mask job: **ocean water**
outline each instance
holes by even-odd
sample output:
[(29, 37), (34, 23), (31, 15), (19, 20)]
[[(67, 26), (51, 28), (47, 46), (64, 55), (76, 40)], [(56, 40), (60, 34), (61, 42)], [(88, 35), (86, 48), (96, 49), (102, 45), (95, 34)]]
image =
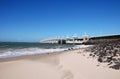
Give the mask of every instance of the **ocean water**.
[(70, 44), (72, 45), (68, 44), (62, 44), (64, 45), (58, 44), (53, 44), (39, 43), (34, 43), (20, 42), (0, 42), (0, 59), (5, 58), (7, 58), (19, 56), (32, 55), (39, 54), (52, 53), (56, 52), (57, 54), (57, 52), (66, 51), (70, 49), (75, 49), (88, 47), (90, 45), (74, 45)]
[(56, 44), (52, 44), (38, 43), (32, 43), (18, 42), (0, 42), (0, 58), (7, 58), (19, 56), (28, 55), (40, 54), (49, 53), (58, 52), (68, 50), (68, 49), (76, 47), (75, 45), (69, 45), (65, 44), (65, 45)]

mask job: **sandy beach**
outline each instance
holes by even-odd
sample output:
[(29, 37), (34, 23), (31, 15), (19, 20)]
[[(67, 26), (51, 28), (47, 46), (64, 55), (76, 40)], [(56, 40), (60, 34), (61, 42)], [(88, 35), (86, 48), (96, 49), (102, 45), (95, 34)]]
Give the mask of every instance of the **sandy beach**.
[(100, 67), (98, 61), (94, 58), (89, 57), (86, 51), (85, 53), (83, 48), (78, 50), (74, 50), (66, 51), (60, 53), (46, 54), (42, 55), (26, 56), (19, 57), (6, 59), (0, 59), (0, 79), (120, 79), (120, 71), (118, 70), (112, 69), (107, 67), (106, 65), (102, 64), (101, 63)]

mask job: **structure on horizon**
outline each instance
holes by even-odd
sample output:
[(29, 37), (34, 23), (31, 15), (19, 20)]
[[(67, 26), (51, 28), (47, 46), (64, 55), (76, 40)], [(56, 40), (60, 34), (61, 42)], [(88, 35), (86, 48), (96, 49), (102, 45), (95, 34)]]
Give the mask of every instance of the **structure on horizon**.
[(86, 42), (89, 41), (89, 36), (85, 35), (81, 38), (79, 38), (75, 33), (71, 39), (68, 35), (67, 35), (66, 39), (61, 38), (55, 39), (49, 39), (41, 41), (39, 42), (44, 43), (51, 43), (54, 44), (52, 43), (65, 44), (81, 44)]

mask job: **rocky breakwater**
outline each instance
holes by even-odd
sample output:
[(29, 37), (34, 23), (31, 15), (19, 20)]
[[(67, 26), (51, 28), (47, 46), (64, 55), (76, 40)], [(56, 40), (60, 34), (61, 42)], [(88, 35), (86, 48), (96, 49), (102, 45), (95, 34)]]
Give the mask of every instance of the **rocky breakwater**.
[(105, 40), (101, 43), (97, 44), (92, 47), (91, 46), (88, 50), (87, 48), (87, 51), (91, 51), (90, 56), (95, 57), (97, 57), (97, 60), (101, 63), (107, 63), (107, 65), (111, 68), (115, 69), (120, 70), (120, 39), (116, 40), (112, 40), (106, 41)]

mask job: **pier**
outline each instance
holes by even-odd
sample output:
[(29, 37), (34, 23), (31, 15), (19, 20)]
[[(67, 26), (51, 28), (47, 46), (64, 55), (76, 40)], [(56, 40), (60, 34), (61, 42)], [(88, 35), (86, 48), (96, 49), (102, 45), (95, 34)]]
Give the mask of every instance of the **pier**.
[(120, 35), (116, 35), (104, 36), (94, 37), (90, 37), (86, 35), (85, 34), (82, 38), (78, 38), (75, 34), (72, 38), (69, 38), (67, 35), (66, 39), (61, 38), (59, 39), (49, 39), (41, 41), (39, 42), (44, 43), (50, 43), (54, 44), (52, 43), (61, 44), (93, 44), (102, 43), (103, 40), (108, 41), (108, 39), (111, 40), (115, 40), (120, 39)]
[(55, 44), (53, 43), (60, 44), (82, 44), (88, 41), (89, 39), (89, 37), (87, 36), (83, 36), (83, 38), (78, 38), (77, 35), (75, 35), (71, 38), (70, 39), (67, 35), (66, 39), (61, 38), (57, 39), (50, 39), (39, 41), (42, 43), (50, 43)]

